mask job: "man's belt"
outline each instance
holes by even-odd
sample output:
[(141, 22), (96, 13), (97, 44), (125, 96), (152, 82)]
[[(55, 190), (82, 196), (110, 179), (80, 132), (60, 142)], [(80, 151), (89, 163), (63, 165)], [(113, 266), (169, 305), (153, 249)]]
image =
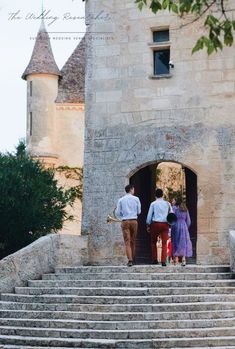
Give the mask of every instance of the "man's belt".
[(121, 221), (137, 221), (136, 217), (135, 219), (124, 219)]
[(151, 222), (154, 223), (164, 223), (169, 224), (166, 222), (154, 221)]

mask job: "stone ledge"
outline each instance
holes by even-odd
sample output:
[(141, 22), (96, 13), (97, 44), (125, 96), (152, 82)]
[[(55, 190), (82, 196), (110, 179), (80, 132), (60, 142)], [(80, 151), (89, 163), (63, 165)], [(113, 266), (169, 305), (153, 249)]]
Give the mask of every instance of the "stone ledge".
[(235, 272), (235, 230), (231, 230), (229, 233), (229, 238), (230, 254), (230, 262), (231, 270), (234, 274)]
[(37, 279), (41, 278), (42, 274), (54, 272), (55, 268), (64, 266), (71, 267), (87, 264), (87, 238), (82, 236), (57, 234), (50, 234), (40, 238), (31, 244), (13, 254), (8, 256), (0, 261), (0, 293), (5, 292), (12, 292), (16, 286), (22, 286), (26, 285), (29, 279)]

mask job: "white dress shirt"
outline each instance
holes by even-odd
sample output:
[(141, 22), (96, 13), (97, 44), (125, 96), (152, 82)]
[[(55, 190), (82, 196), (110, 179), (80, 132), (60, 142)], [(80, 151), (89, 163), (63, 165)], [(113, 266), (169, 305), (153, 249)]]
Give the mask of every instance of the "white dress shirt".
[(167, 216), (169, 212), (173, 212), (170, 203), (166, 201), (162, 198), (158, 198), (153, 202), (151, 204), (149, 208), (149, 209), (146, 222), (149, 226), (152, 222), (167, 222)]
[(122, 220), (137, 219), (137, 217), (141, 212), (141, 206), (139, 198), (131, 194), (127, 193), (127, 194), (118, 200), (116, 211), (116, 216)]

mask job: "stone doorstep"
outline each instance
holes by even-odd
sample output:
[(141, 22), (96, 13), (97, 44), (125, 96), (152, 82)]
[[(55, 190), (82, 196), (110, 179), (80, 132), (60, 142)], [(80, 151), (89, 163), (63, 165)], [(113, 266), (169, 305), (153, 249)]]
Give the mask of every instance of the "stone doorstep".
[[(187, 265), (183, 268), (179, 265), (180, 266), (167, 265), (167, 268), (163, 268), (159, 265), (153, 265), (135, 265), (131, 268), (131, 272), (146, 273), (156, 272), (160, 273), (175, 272), (173, 273), (189, 272), (198, 271), (207, 273), (208, 272), (214, 271), (215, 273), (223, 271), (230, 271), (230, 265), (196, 265), (192, 264)], [(121, 265), (119, 266), (83, 266), (68, 268), (70, 267), (62, 268), (55, 268), (55, 274), (62, 273), (85, 273), (89, 272), (102, 273), (110, 272), (115, 273), (118, 271), (124, 272), (130, 274), (130, 268)]]

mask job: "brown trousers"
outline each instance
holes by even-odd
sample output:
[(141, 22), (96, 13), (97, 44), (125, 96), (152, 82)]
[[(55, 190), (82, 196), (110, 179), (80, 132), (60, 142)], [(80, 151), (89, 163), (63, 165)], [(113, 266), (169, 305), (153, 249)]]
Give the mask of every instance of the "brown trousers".
[(135, 257), (135, 242), (137, 235), (138, 228), (138, 224), (137, 220), (125, 220), (127, 221), (122, 221), (121, 225), (124, 241), (126, 250), (126, 254), (129, 261), (133, 261)]

